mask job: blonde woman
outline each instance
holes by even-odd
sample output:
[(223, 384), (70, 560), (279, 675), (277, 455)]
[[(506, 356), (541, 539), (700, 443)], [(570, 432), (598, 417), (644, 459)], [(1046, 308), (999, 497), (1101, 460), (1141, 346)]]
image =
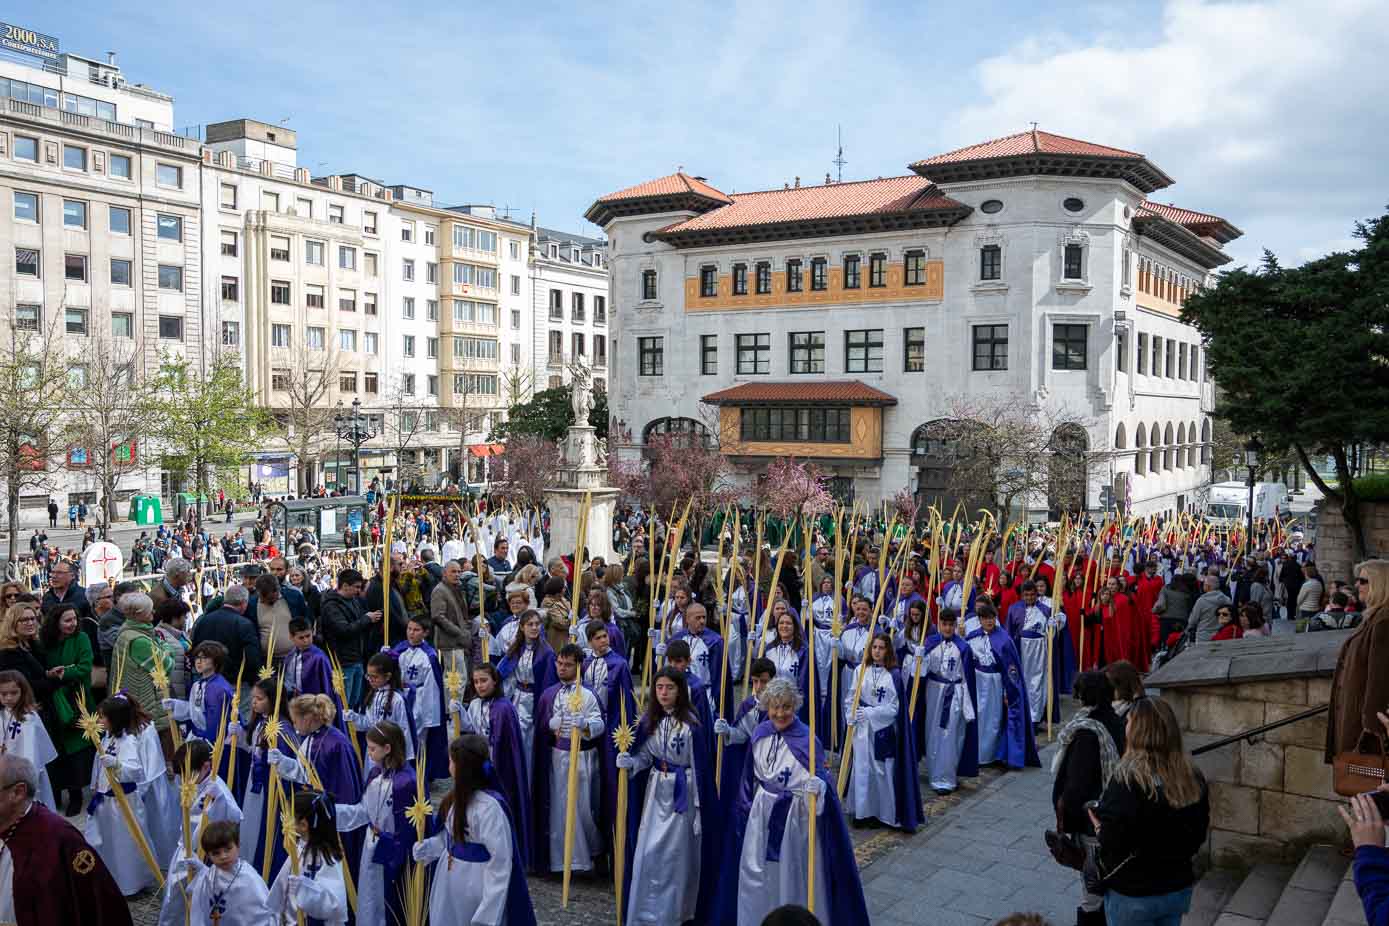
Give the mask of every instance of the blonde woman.
[(1355, 569), (1357, 594), (1364, 605), (1364, 615), (1359, 627), (1342, 647), (1332, 682), (1325, 759), (1328, 764), (1340, 752), (1382, 753), (1384, 730), (1375, 716), (1389, 701), (1389, 632), (1389, 560), (1376, 559), (1362, 563)]
[(1183, 750), (1180, 729), (1172, 709), (1162, 699), (1143, 697), (1135, 701), (1126, 718), (1126, 749), (1097, 805), (1088, 812), (1098, 838), (1100, 870), (1107, 883), (1103, 913), (1087, 914), (1096, 925), (1107, 922), (1113, 926), (1177, 926), (1190, 907), (1195, 874), (1192, 860), (1207, 838), (1210, 819), (1209, 795), (1205, 780)]
[(50, 712), (54, 692), (61, 687), (61, 680), (49, 675), (42, 661), (38, 639), (40, 628), (40, 605), (28, 595), (29, 600), (21, 600), (9, 606), (0, 620), (0, 671), (11, 670), (19, 672), (28, 681), (36, 702), (45, 716)]

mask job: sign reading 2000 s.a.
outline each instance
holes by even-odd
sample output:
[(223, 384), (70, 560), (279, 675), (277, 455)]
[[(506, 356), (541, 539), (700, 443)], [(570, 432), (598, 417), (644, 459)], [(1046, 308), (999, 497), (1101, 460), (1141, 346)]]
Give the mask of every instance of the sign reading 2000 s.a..
[(18, 52), (48, 59), (57, 59), (59, 55), (59, 40), (55, 37), (36, 32), (22, 27), (0, 22), (0, 46)]

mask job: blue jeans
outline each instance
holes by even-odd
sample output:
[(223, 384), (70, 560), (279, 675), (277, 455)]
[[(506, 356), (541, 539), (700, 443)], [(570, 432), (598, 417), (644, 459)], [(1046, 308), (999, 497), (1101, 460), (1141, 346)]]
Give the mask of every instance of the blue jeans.
[(1104, 909), (1109, 926), (1180, 926), (1183, 915), (1190, 910), (1193, 889), (1189, 887), (1182, 890), (1160, 895), (1141, 897), (1130, 897), (1111, 890), (1105, 894)]
[(360, 662), (342, 666), (344, 691), (348, 700), (347, 709), (354, 710), (361, 701), (363, 692), (364, 680), (364, 667)]

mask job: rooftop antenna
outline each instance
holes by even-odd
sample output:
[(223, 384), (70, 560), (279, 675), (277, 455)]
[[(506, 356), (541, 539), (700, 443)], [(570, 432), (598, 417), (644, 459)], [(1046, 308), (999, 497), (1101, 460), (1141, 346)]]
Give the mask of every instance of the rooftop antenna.
[(842, 171), (843, 167), (847, 162), (843, 156), (844, 151), (842, 143), (842, 126), (837, 126), (838, 144), (836, 157), (831, 161), (837, 167), (837, 182), (842, 182)]

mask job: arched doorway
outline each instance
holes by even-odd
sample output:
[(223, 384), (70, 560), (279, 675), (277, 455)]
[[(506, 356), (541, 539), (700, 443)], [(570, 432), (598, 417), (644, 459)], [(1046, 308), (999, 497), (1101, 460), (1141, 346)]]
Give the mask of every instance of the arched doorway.
[(919, 426), (913, 433), (911, 440), (912, 464), (917, 470), (916, 500), (922, 512), (934, 505), (947, 520), (959, 504), (964, 511), (975, 512), (981, 507), (994, 508), (996, 501), (977, 489), (964, 491), (970, 481), (977, 485), (985, 481), (965, 478), (978, 464), (979, 447), (969, 439), (970, 432), (976, 425), (969, 421), (957, 419), (938, 419)]
[(1050, 456), (1048, 460), (1048, 515), (1050, 520), (1059, 521), (1065, 512), (1074, 515), (1085, 512), (1087, 506), (1088, 485), (1086, 455), (1089, 448), (1088, 435), (1084, 428), (1074, 423), (1066, 423), (1056, 428), (1049, 441)]

